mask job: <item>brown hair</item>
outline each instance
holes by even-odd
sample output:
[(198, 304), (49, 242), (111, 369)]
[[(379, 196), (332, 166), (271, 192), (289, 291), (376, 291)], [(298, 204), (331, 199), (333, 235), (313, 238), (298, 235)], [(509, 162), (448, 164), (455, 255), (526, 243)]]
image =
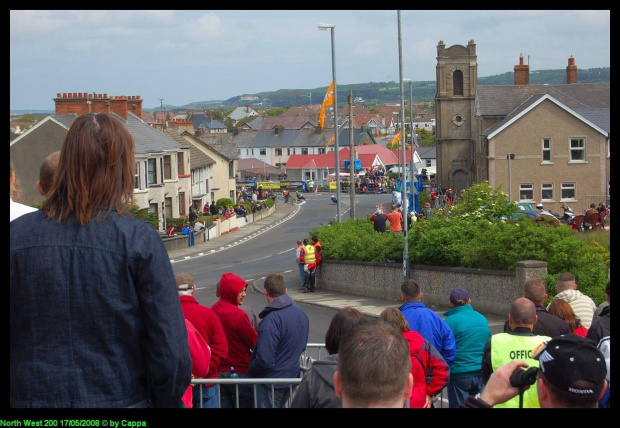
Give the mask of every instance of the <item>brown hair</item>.
[(541, 306), (544, 304), (546, 295), (546, 289), (545, 285), (542, 281), (538, 280), (527, 280), (524, 285), (523, 297), (524, 297), (530, 300), (537, 306)]
[(410, 329), (409, 325), (407, 320), (400, 310), (396, 308), (387, 308), (381, 312), (379, 316), (380, 319), (396, 327), (402, 332), (409, 331)]
[(286, 288), (284, 276), (280, 274), (271, 274), (265, 278), (264, 283), (264, 288), (268, 293), (270, 297), (275, 298), (280, 296), (286, 293)]
[(39, 184), (42, 191), (46, 194), (49, 192), (52, 186), (54, 175), (58, 167), (59, 160), (60, 156), (60, 151), (56, 151), (48, 155), (44, 160), (40, 167), (39, 178)]
[(348, 306), (340, 309), (333, 317), (325, 335), (325, 347), (329, 355), (338, 354), (341, 339), (353, 326), (362, 322), (366, 322), (367, 318), (358, 310), (352, 307)]
[(556, 298), (552, 300), (547, 309), (548, 312), (561, 318), (566, 321), (569, 327), (571, 334), (581, 324), (580, 319), (575, 315), (574, 311), (569, 303), (561, 299)]
[(18, 180), (16, 174), (14, 165), (12, 161), (10, 161), (10, 196), (13, 201), (19, 202), (21, 195), (21, 191)]
[(63, 223), (74, 213), (78, 225), (85, 225), (103, 212), (107, 211), (100, 219), (104, 221), (111, 211), (116, 210), (119, 215), (127, 215), (133, 201), (135, 175), (134, 139), (120, 121), (106, 114), (91, 113), (77, 117), (69, 130), (62, 147), (55, 183), (43, 205), (43, 212), (50, 219), (58, 215), (58, 222)]
[(417, 299), (420, 294), (420, 286), (416, 281), (412, 279), (408, 279), (403, 282), (401, 286), (401, 292), (405, 297), (407, 301), (411, 301)]

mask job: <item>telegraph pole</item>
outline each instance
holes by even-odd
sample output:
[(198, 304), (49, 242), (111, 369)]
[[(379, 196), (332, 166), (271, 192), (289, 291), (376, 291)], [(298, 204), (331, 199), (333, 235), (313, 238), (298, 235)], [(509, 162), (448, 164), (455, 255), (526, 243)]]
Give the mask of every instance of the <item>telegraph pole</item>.
[(350, 88), (348, 97), (349, 109), (349, 136), (350, 158), (349, 171), (350, 175), (349, 179), (350, 185), (349, 184), (350, 200), (350, 218), (353, 219), (355, 218), (355, 185), (354, 187), (355, 168), (354, 137), (353, 114), (353, 100), (352, 91)]

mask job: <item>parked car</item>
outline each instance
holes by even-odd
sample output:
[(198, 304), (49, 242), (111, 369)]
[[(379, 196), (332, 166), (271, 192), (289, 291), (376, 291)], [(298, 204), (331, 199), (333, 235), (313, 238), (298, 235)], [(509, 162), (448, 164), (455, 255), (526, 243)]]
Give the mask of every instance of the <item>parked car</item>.
[(519, 210), (524, 210), (535, 211), (535, 209), (533, 205), (529, 203), (517, 203), (517, 206)]
[(517, 212), (513, 213), (511, 217), (514, 219), (518, 219), (523, 217), (523, 216), (529, 219), (534, 219), (532, 218), (540, 217), (540, 214), (534, 210), (524, 209), (519, 208)]

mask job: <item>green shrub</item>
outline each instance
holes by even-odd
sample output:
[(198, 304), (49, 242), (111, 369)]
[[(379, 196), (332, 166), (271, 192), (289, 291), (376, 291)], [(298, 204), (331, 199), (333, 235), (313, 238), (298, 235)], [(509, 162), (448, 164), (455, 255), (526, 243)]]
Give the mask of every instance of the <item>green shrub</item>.
[(129, 210), (132, 216), (147, 222), (152, 225), (155, 229), (159, 229), (159, 220), (158, 213), (150, 210), (150, 208), (144, 208), (140, 209), (136, 204)]
[(219, 209), (219, 207), (223, 207), (225, 209), (232, 205), (233, 207), (233, 201), (229, 198), (221, 198), (216, 201), (216, 205)]
[[(575, 275), (580, 290), (599, 304), (605, 300), (604, 289), (607, 282), (610, 263), (609, 244), (603, 245), (594, 239), (586, 240), (582, 238), (583, 234), (563, 225), (554, 226), (553, 222), (532, 220), (524, 218), (517, 220), (500, 220), (501, 216), (509, 215), (515, 207), (504, 199), (499, 189), (495, 190), (483, 183), (464, 191), (464, 199), (453, 207), (436, 211), (442, 215), (435, 215), (425, 221), (414, 222), (408, 233), (408, 245), (410, 262), (425, 265), (504, 270), (516, 270), (516, 262), (526, 260), (540, 260), (548, 263), (548, 274), (545, 278), (549, 297), (555, 296), (555, 280), (561, 273), (569, 272)], [(348, 220), (318, 227), (310, 231), (309, 237), (317, 233), (323, 246), (323, 258), (330, 259), (365, 261), (381, 261), (391, 260), (402, 262), (404, 243), (402, 234), (374, 232), (372, 222), (368, 218)]]

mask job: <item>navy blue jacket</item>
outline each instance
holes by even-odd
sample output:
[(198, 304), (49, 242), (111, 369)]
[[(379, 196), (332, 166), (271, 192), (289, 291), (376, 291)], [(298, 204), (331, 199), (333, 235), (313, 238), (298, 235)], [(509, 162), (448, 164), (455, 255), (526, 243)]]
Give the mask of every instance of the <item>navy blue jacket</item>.
[(15, 407), (182, 407), (181, 399), (191, 380), (192, 366), (185, 323), (168, 254), (157, 231), (147, 223), (130, 216), (119, 217), (114, 210), (104, 222), (94, 221), (79, 227), (72, 215), (64, 225), (48, 219), (39, 210), (13, 220), (10, 225), (10, 406)]
[[(277, 297), (262, 310), (259, 315), (261, 319), (258, 332), (258, 338), (250, 362), (248, 370), (248, 378), (297, 378), (300, 374), (300, 356), (306, 348), (309, 335), (309, 318), (305, 313), (293, 300), (287, 293)], [(290, 387), (283, 384), (273, 386), (277, 389)]]

